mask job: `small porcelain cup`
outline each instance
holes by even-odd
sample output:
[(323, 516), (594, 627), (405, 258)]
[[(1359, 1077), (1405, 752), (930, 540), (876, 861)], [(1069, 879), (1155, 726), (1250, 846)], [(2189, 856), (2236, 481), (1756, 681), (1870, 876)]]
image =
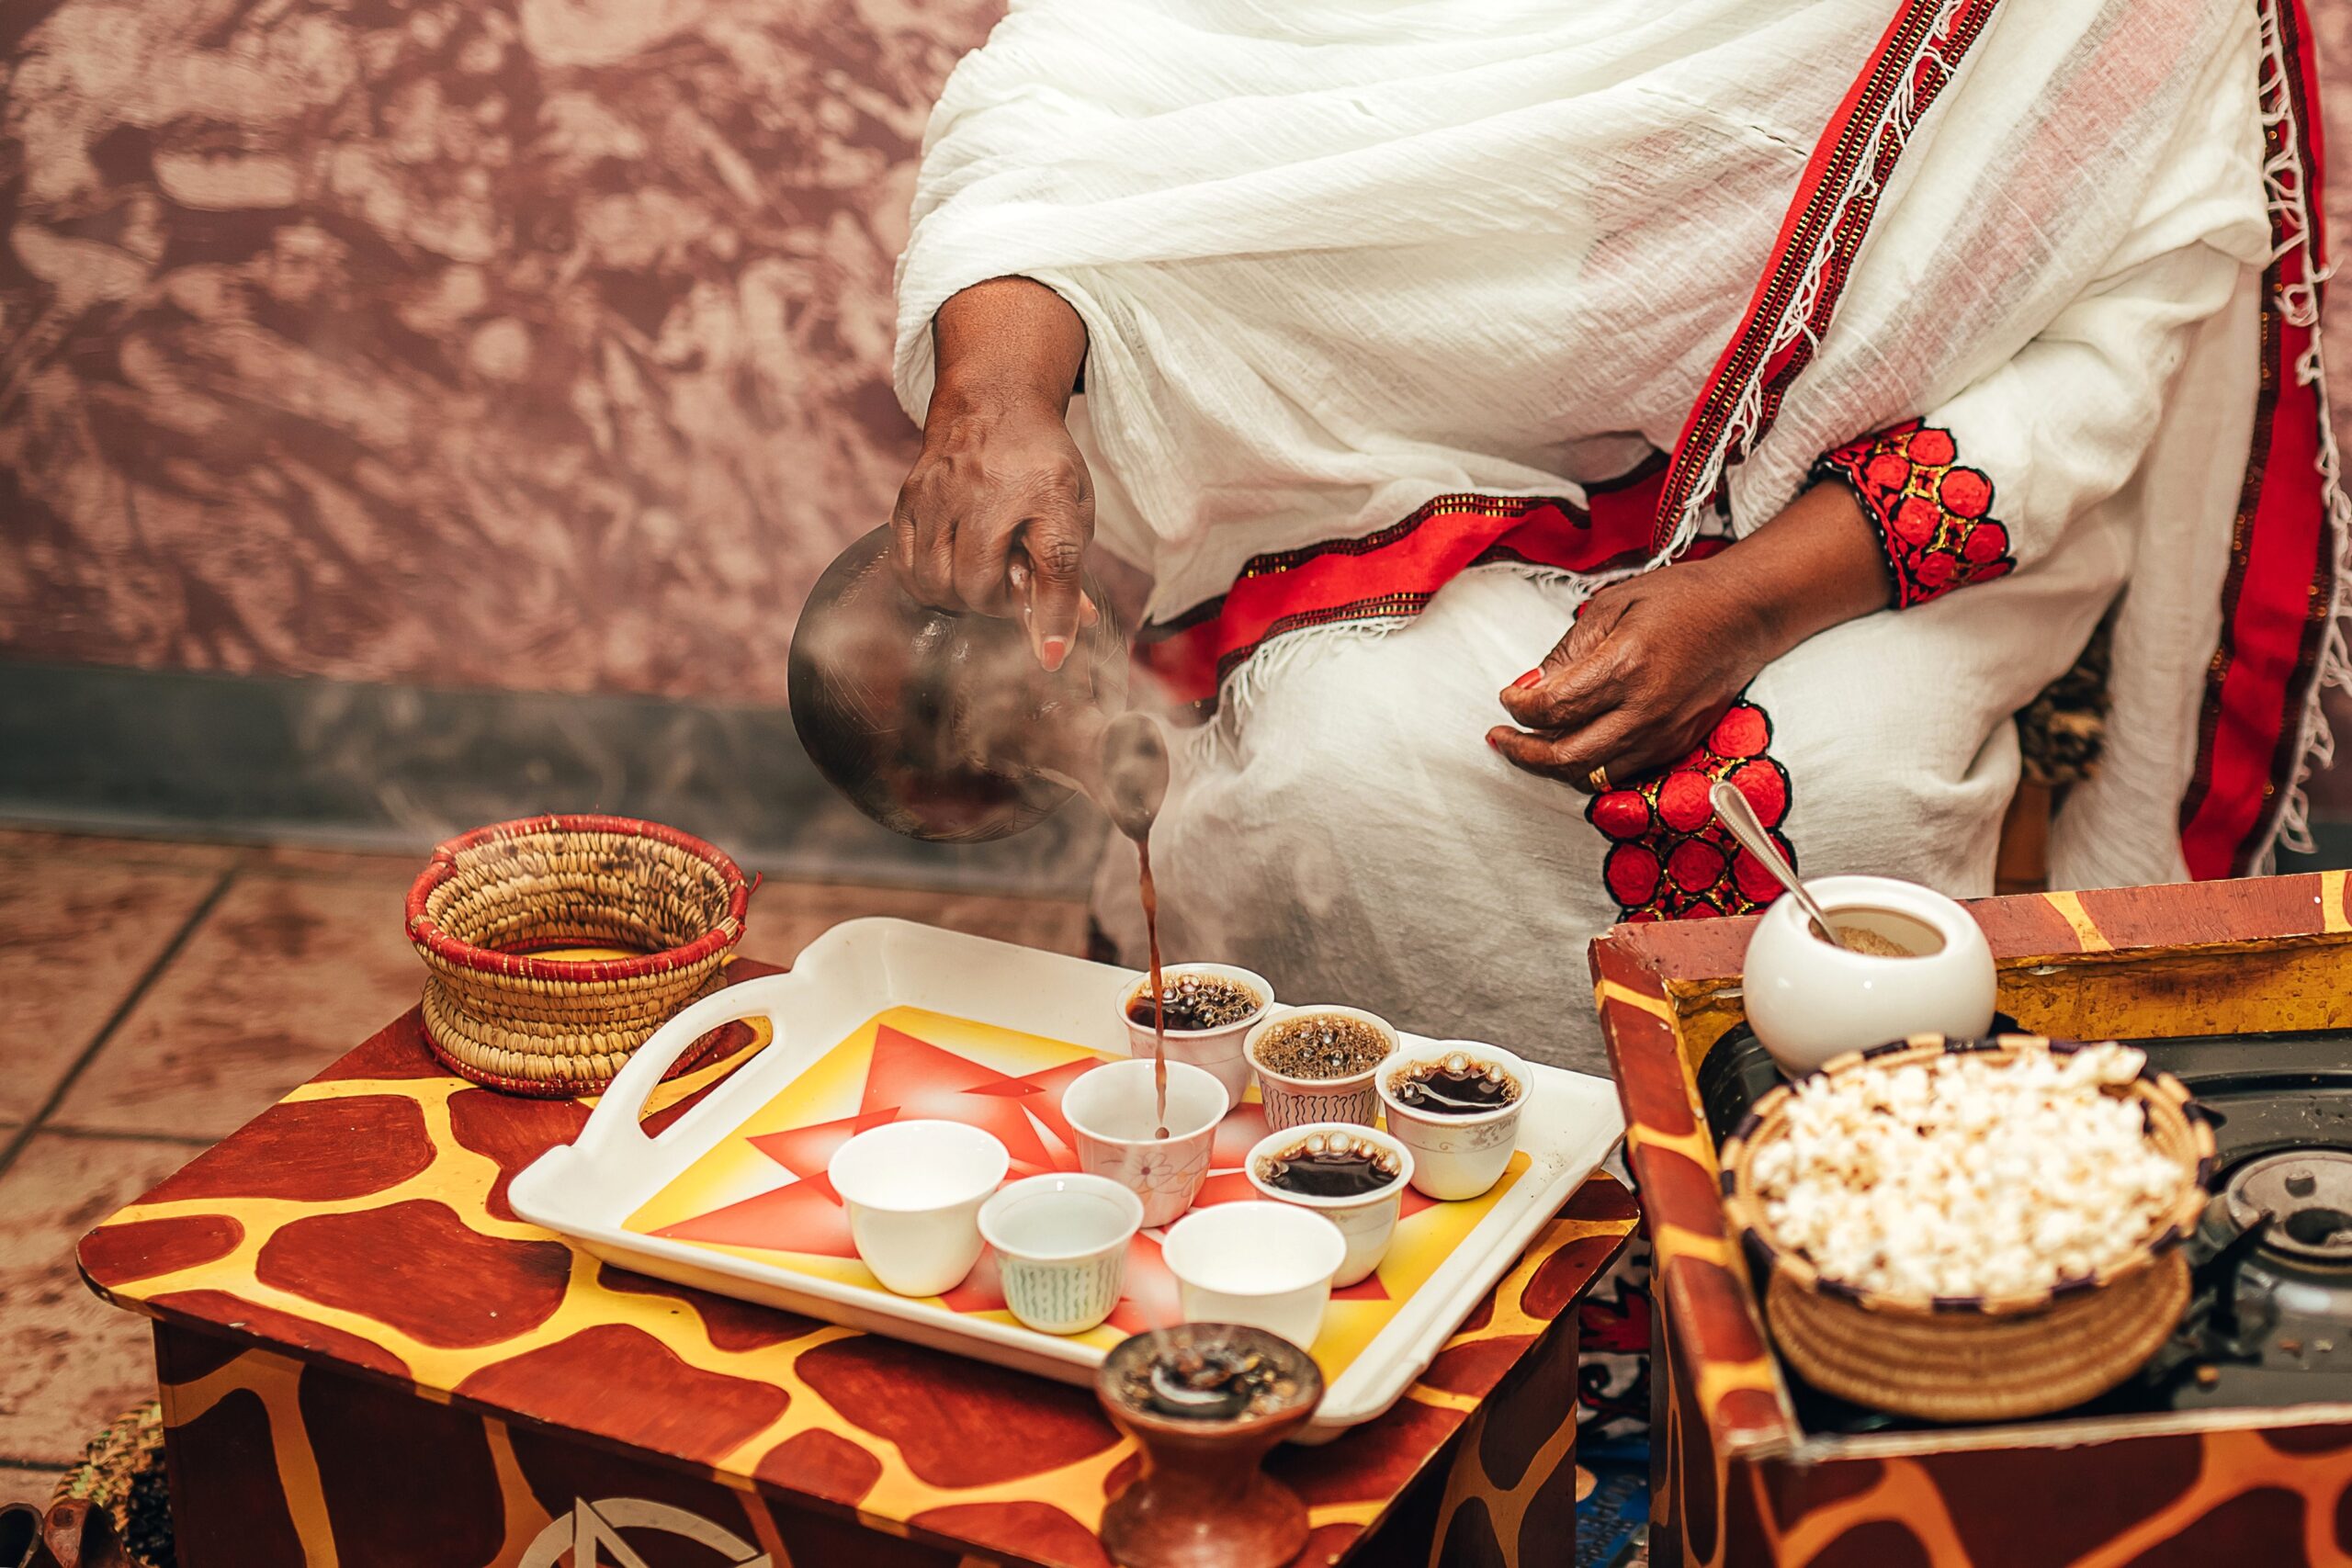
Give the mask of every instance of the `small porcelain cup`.
[(1260, 1058), (1260, 1050), (1286, 1022), (1317, 1016), (1331, 1016), (1369, 1023), (1385, 1038), (1390, 1054), (1401, 1044), (1396, 1032), (1387, 1021), (1370, 1012), (1344, 1007), (1320, 1005), (1305, 1007), (1276, 1007), (1248, 1032), (1244, 1048), (1259, 1087), (1268, 1124), (1277, 1132), (1322, 1121), (1373, 1125), (1379, 1107), (1373, 1082), (1380, 1063), (1375, 1062), (1345, 1077), (1326, 1079), (1296, 1078), (1267, 1067)]
[[(1232, 1104), (1240, 1103), (1250, 1084), (1250, 1065), (1244, 1054), (1245, 1037), (1273, 1004), (1272, 988), (1263, 977), (1240, 967), (1214, 964), (1185, 964), (1162, 966), (1163, 984), (1175, 985), (1185, 976), (1210, 976), (1247, 987), (1260, 998), (1259, 1006), (1236, 1022), (1212, 1029), (1166, 1031), (1167, 1059), (1201, 1066), (1220, 1079)], [(1148, 996), (1148, 974), (1140, 980), (1122, 981), (1115, 1001), (1129, 1036), (1131, 1056), (1150, 1060), (1154, 1048), (1154, 1031), (1148, 1015), (1144, 1022), (1136, 1023), (1128, 1010), (1137, 998)]]
[(1838, 928), (1856, 928), (1911, 951), (1911, 957), (1849, 951), (1817, 938), (1795, 900), (1784, 894), (1763, 914), (1747, 947), (1743, 980), (1746, 1014), (1760, 1043), (1786, 1073), (1807, 1074), (1836, 1055), (1928, 1032), (1962, 1038), (1983, 1035), (1990, 1026), (1996, 1007), (1996, 967), (1984, 933), (1962, 904), (1923, 886), (1894, 878), (1851, 875), (1809, 879), (1804, 885)]
[(933, 1120), (913, 1120), (878, 1125), (846, 1141), (834, 1154), (828, 1167), (829, 1179), (846, 1206), (854, 1243), (861, 1259), (885, 1287), (900, 1295), (928, 1297), (944, 1294), (968, 1275), (982, 1248), (977, 1216), (1009, 1171), (1009, 1153), (994, 1135), (962, 1123)]
[(1321, 1326), (1334, 1278), (1346, 1258), (1346, 1243), (1336, 1226), (1317, 1213), (1289, 1203), (1242, 1201), (1211, 1205), (1189, 1215), (1167, 1232), (1162, 1258), (1179, 1282), (1181, 1308), (1186, 1322), (1238, 1324), (1272, 1332), (1304, 1348), (1310, 1348)]
[(1174, 1061), (1168, 1063), (1168, 1139), (1157, 1139), (1155, 1066), (1151, 1061), (1108, 1062), (1080, 1076), (1065, 1091), (1061, 1109), (1073, 1132), (1083, 1169), (1125, 1185), (1143, 1201), (1145, 1227), (1168, 1224), (1190, 1207), (1207, 1176), (1216, 1130), (1231, 1105), (1221, 1082), (1203, 1068)]
[(1089, 1331), (1108, 1318), (1122, 1295), (1130, 1241), (1143, 1223), (1143, 1203), (1131, 1190), (1106, 1178), (1081, 1174), (1046, 1174), (1012, 1182), (984, 1202), (977, 1218), (980, 1234), (996, 1255), (1000, 1280), (1009, 1310), (1022, 1324), (1046, 1334), (1072, 1335)]
[[(1331, 1283), (1337, 1288), (1355, 1284), (1374, 1272), (1389, 1247), (1400, 1215), (1403, 1193), (1414, 1172), (1412, 1153), (1397, 1138), (1357, 1123), (1311, 1123), (1268, 1135), (1252, 1147), (1244, 1168), (1251, 1185), (1266, 1201), (1293, 1204), (1325, 1216), (1340, 1230), (1346, 1247), (1343, 1260)], [(1396, 1174), (1386, 1184), (1368, 1193), (1343, 1197), (1328, 1197), (1291, 1191), (1274, 1184), (1262, 1173), (1269, 1163), (1300, 1149), (1318, 1150), (1336, 1138), (1375, 1145), (1394, 1161)]]
[[(1534, 1091), (1534, 1080), (1526, 1064), (1509, 1050), (1473, 1042), (1447, 1041), (1397, 1052), (1380, 1066), (1375, 1081), (1388, 1133), (1413, 1154), (1412, 1186), (1426, 1196), (1443, 1202), (1466, 1200), (1485, 1194), (1505, 1172), (1516, 1145), (1523, 1112)], [(1396, 1091), (1396, 1081), (1419, 1066), (1442, 1062), (1458, 1055), (1478, 1064), (1498, 1066), (1519, 1088), (1511, 1102), (1492, 1110), (1460, 1115), (1437, 1114), (1402, 1102)]]

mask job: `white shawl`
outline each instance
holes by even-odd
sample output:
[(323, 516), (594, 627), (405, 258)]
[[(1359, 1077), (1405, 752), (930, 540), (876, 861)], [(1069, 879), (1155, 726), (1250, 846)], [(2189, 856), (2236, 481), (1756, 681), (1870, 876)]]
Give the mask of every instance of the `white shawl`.
[[(1441, 492), (1576, 495), (1644, 440), (1668, 445), (1657, 411), (1695, 398), (1754, 277), (1757, 214), (1776, 228), (1818, 119), (1894, 14), (1918, 66), (1856, 132), (1872, 137), (1839, 199), (1868, 221), (1858, 254), (1824, 242), (1799, 269), (1792, 298), (1753, 320), (1768, 368), (1719, 377), (1720, 428), (1685, 433), (1662, 552), (1683, 541), (1721, 494), (1741, 532), (1768, 521), (1796, 493), (1823, 450), (1897, 420), (1964, 404), (2075, 303), (2135, 268), (2199, 245), (2245, 263), (2247, 283), (2188, 344), (2171, 399), (2132, 431), (2086, 418), (2084, 445), (2130, 443), (2114, 476), (2049, 485), (2052, 531), (2085, 511), (2124, 525), (2140, 547), (2118, 620), (2109, 766), (2069, 805), (2052, 848), (2064, 882), (2165, 881), (2184, 873), (2176, 820), (2189, 782), (2254, 408), (2256, 267), (2271, 252), (2251, 142), (2203, 133), (2200, 117), (2240, 115), (2256, 7), (2242, 0), (1967, 0), (1895, 6), (1883, 0), (1639, 0), (1574, 7), (1476, 0), (1261, 6), (1236, 0), (1030, 0), (955, 73), (932, 123), (899, 286), (898, 388), (918, 419), (930, 396), (930, 317), (953, 292), (992, 276), (1033, 276), (1071, 299), (1091, 334), (1080, 430), (1095, 461), (1102, 542), (1155, 572), (1154, 617), (1168, 618), (1222, 592), (1252, 555), (1374, 532)], [(2066, 442), (2013, 414), (2012, 451), (1969, 455), (2022, 496), (2033, 476), (2003, 468), (2064, 459)], [(1729, 297), (1720, 255), (1667, 221), (1678, 208), (1712, 224), (1741, 273)], [(1724, 156), (1742, 142), (1786, 141), (1786, 162)], [(2301, 712), (2288, 721), (2301, 753), (2324, 739)], [(2290, 140), (2268, 152), (2274, 220)], [(1809, 359), (1776, 400), (1768, 367)], [(1531, 288), (1548, 265), (1560, 295), (1552, 311)], [(1838, 295), (1833, 326), (1808, 310), (1825, 288)], [(2279, 72), (2275, 30), (2261, 40), (2268, 81)]]

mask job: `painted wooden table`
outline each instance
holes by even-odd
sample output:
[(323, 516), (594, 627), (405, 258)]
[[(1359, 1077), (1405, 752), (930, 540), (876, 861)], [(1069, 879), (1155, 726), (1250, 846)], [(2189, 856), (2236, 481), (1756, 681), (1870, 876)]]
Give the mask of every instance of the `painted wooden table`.
[[(1602, 1021), (1628, 1122), (1627, 1156), (1642, 1191), (1652, 1246), (1657, 1316), (1650, 1562), (1665, 1568), (1826, 1568), (1901, 1563), (1951, 1568), (2177, 1568), (2228, 1562), (2276, 1568), (2352, 1562), (2352, 1406), (2338, 1404), (2072, 1416), (2032, 1422), (1838, 1435), (1805, 1431), (1770, 1342), (1748, 1269), (1724, 1220), (1714, 1144), (1700, 1089), (1710, 1056), (1742, 1021), (1739, 974), (1752, 919), (1619, 926), (1591, 948)], [(1999, 1007), (2027, 1031), (2061, 1038), (2124, 1040), (2352, 1030), (2352, 902), (2344, 871), (2264, 879), (1993, 898), (1971, 906), (1998, 963)], [(2341, 1055), (2313, 1065), (2340, 1072)]]
[[(180, 1561), (187, 1568), (521, 1568), (840, 1563), (878, 1568), (981, 1562), (1091, 1568), (1107, 1562), (1094, 1534), (1103, 1505), (1134, 1471), (1134, 1450), (1101, 1416), (1089, 1393), (602, 1266), (513, 1215), (503, 1194), (512, 1175), (582, 1126), (585, 1106), (503, 1097), (446, 1074), (426, 1050), (413, 1010), (83, 1240), (80, 1264), (101, 1296), (153, 1317)], [(1275, 1467), (1309, 1502), (1314, 1530), (1302, 1564), (1545, 1563), (1565, 1561), (1574, 1518), (1575, 1301), (1624, 1245), (1636, 1213), (1623, 1188), (1599, 1175), (1582, 1188), (1390, 1414), (1322, 1448), (1284, 1450)], [(647, 1126), (665, 1126), (763, 1041), (741, 1025), (709, 1066), (663, 1087)], [(774, 972), (745, 959), (732, 977)]]

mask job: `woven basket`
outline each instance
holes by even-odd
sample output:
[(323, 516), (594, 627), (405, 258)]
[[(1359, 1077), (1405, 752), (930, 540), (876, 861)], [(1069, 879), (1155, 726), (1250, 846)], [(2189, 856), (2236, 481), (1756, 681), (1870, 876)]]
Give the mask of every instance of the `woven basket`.
[[(659, 824), (604, 816), (553, 816), (500, 823), (441, 844), (408, 896), (406, 930), (429, 971), (422, 1004), (428, 1043), (452, 1069), (479, 1083), (513, 1092), (551, 1098), (598, 1092), (606, 1087), (633, 1051), (676, 1011), (719, 984), (721, 968), (742, 935), (750, 886), (735, 863), (710, 844)], [(554, 950), (620, 949), (618, 957), (549, 956)], [(690, 1071), (703, 1053), (690, 1050), (672, 1072)]]
[(171, 1568), (175, 1560), (164, 1449), (164, 1427), (158, 1400), (150, 1400), (122, 1414), (86, 1444), (78, 1464), (57, 1481), (50, 1506), (82, 1500), (108, 1515), (129, 1557), (141, 1568)]
[[(2143, 1364), (2175, 1328), (2188, 1299), (2188, 1273), (2177, 1246), (2193, 1230), (2204, 1208), (2215, 1157), (2211, 1130), (2177, 1078), (2144, 1067), (2137, 1080), (2108, 1090), (2141, 1103), (2150, 1140), (2181, 1167), (2181, 1187), (2153, 1235), (2118, 1262), (2093, 1275), (2064, 1280), (2051, 1290), (2002, 1296), (1928, 1297), (1872, 1291), (1821, 1276), (1809, 1257), (1775, 1242), (1753, 1177), (1758, 1152), (1787, 1134), (1791, 1086), (1765, 1095), (1720, 1150), (1726, 1215), (1759, 1271), (1770, 1269), (1765, 1313), (1781, 1353), (1811, 1383), (1838, 1397), (1894, 1413), (1940, 1421), (2008, 1420), (2041, 1415), (2081, 1403), (2110, 1389)], [(2021, 1034), (1973, 1042), (1925, 1035), (1830, 1060), (1815, 1076), (1889, 1069), (1961, 1053), (1983, 1053), (2006, 1063), (2030, 1050), (2067, 1055), (2080, 1046)]]

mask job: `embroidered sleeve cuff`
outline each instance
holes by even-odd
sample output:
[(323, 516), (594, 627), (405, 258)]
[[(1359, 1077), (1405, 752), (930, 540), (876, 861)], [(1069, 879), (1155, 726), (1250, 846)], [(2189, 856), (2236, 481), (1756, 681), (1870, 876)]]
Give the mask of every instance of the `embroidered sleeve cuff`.
[(1995, 488), (1984, 471), (1958, 465), (1955, 443), (1948, 431), (1926, 426), (1915, 419), (1825, 453), (1812, 470), (1816, 479), (1835, 479), (1848, 484), (1878, 533), (1891, 570), (1894, 604), (1899, 608), (1924, 603), (1961, 586), (2002, 576), (2015, 569), (2007, 529), (1991, 515)]

